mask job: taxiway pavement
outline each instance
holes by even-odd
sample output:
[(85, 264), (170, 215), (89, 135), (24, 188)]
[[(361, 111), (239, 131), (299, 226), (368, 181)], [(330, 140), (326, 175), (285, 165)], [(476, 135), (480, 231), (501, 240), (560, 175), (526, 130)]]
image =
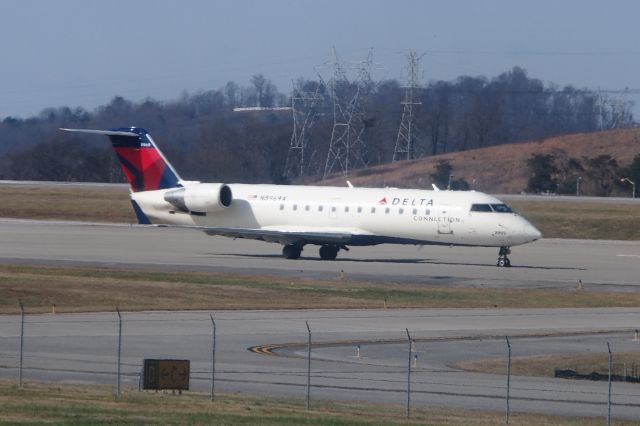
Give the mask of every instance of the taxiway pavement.
[[(418, 405), (440, 405), (501, 411), (505, 408), (506, 374), (485, 374), (466, 372), (455, 367), (455, 363), (469, 359), (500, 358), (506, 361), (505, 335), (510, 335), (514, 356), (542, 355), (563, 352), (594, 352), (606, 354), (606, 341), (610, 342), (614, 353), (640, 349), (640, 342), (633, 341), (633, 330), (640, 321), (640, 309), (457, 309), (238, 311), (213, 312), (217, 324), (216, 367), (216, 390), (224, 392), (240, 391), (249, 393), (304, 398), (306, 390), (307, 320), (312, 331), (311, 401), (322, 399), (401, 403), (406, 400), (408, 346), (405, 327), (416, 341), (417, 366), (412, 367), (412, 402)], [(27, 315), (25, 325), (24, 379), (71, 382), (116, 384), (118, 319), (115, 313)], [(122, 360), (123, 384), (130, 389), (138, 387), (143, 358), (191, 359), (191, 389), (205, 391), (209, 390), (211, 373), (212, 327), (208, 312), (181, 312), (123, 313)], [(568, 415), (606, 416), (607, 383), (513, 376), (511, 380), (511, 406), (514, 411), (541, 412)], [(17, 380), (20, 316), (0, 316), (0, 377)], [(640, 385), (615, 381), (613, 385), (613, 418), (640, 418)], [(248, 348), (264, 344), (275, 355), (264, 355)], [(361, 347), (359, 358), (355, 351), (358, 343)]]
[(573, 288), (580, 279), (589, 288), (617, 291), (636, 291), (640, 282), (640, 241), (604, 241), (545, 239), (526, 245), (513, 248), (511, 268), (496, 268), (497, 249), (460, 247), (383, 245), (371, 247), (356, 247), (340, 252), (336, 261), (320, 261), (316, 246), (306, 246), (299, 260), (289, 260), (281, 258), (281, 246), (258, 241), (212, 237), (195, 230), (138, 226), (35, 221), (0, 219), (0, 263), (13, 263), (100, 266), (123, 268), (232, 272), (326, 279), (335, 279), (343, 271), (347, 279), (392, 282), (524, 288), (546, 287)]

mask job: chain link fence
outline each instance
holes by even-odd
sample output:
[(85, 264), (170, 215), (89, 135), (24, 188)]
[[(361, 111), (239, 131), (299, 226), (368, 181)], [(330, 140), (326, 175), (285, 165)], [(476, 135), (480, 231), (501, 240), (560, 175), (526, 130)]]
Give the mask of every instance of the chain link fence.
[[(45, 381), (79, 381), (113, 385), (118, 396), (124, 388), (141, 389), (143, 360), (147, 358), (191, 360), (190, 376), (191, 390), (208, 391), (213, 401), (216, 392), (247, 391), (272, 395), (296, 396), (305, 399), (307, 408), (312, 407), (314, 400), (364, 400), (406, 404), (406, 417), (411, 418), (411, 406), (432, 404), (505, 411), (505, 423), (509, 423), (511, 410), (545, 412), (545, 407), (553, 405), (558, 413), (567, 408), (567, 414), (602, 415), (608, 423), (617, 410), (622, 417), (640, 416), (640, 387), (638, 383), (639, 363), (616, 362), (616, 346), (626, 353), (640, 345), (631, 333), (594, 334), (554, 336), (482, 336), (424, 337), (408, 329), (399, 331), (396, 338), (377, 341), (366, 333), (348, 341), (336, 340), (335, 333), (314, 330), (313, 322), (299, 318), (299, 331), (289, 343), (265, 343), (247, 346), (248, 341), (271, 341), (268, 324), (252, 334), (250, 326), (240, 335), (234, 332), (242, 318), (221, 320), (209, 313), (156, 313), (136, 314), (117, 311), (113, 313), (28, 315), (21, 305), (21, 316), (0, 316), (0, 377), (16, 380), (21, 388), (26, 380)], [(545, 355), (591, 352), (608, 356), (608, 369), (595, 371), (580, 370), (573, 365), (555, 365), (551, 357), (548, 365), (556, 377), (536, 378), (513, 374), (513, 359), (533, 356), (536, 346), (552, 348)], [(475, 372), (459, 368), (460, 362), (470, 359), (488, 359), (499, 366), (488, 372)], [(278, 322), (274, 321), (272, 331), (278, 336)]]

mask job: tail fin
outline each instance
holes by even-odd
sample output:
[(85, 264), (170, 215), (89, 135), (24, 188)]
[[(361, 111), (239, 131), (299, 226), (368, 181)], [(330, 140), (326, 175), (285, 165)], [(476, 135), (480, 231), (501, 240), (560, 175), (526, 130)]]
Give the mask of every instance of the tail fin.
[(147, 131), (141, 128), (131, 127), (108, 130), (60, 129), (66, 131), (105, 135), (109, 137), (133, 192), (149, 191), (179, 187), (181, 179), (159, 149)]

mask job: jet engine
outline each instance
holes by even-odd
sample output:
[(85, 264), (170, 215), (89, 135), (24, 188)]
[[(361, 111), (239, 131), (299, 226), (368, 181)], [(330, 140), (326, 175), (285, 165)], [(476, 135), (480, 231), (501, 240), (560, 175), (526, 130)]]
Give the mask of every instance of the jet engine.
[(212, 213), (221, 211), (229, 207), (232, 201), (232, 192), (229, 186), (225, 184), (208, 184), (198, 184), (170, 190), (164, 194), (164, 200), (184, 212), (203, 212)]

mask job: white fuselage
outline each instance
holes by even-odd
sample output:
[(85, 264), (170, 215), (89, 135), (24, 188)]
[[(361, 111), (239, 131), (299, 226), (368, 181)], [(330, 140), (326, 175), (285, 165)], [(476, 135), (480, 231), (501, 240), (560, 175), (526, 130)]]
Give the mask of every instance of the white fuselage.
[[(516, 213), (489, 211), (472, 211), (472, 205), (504, 205), (500, 200), (480, 192), (470, 191), (437, 191), (409, 189), (266, 185), (228, 184), (233, 196), (231, 205), (219, 211), (195, 214), (177, 210), (175, 206), (164, 200), (165, 190), (132, 193), (131, 197), (142, 209), (152, 223), (188, 226), (257, 229), (285, 232), (343, 232), (357, 236), (347, 245), (362, 245), (386, 243), (417, 244), (434, 244), (503, 247), (524, 244), (541, 238), (540, 232), (525, 219)], [(209, 184), (192, 183), (191, 185), (213, 185)]]

